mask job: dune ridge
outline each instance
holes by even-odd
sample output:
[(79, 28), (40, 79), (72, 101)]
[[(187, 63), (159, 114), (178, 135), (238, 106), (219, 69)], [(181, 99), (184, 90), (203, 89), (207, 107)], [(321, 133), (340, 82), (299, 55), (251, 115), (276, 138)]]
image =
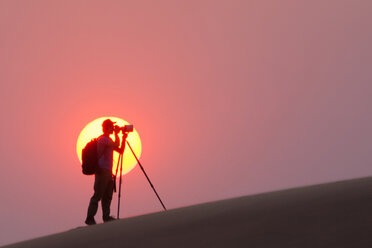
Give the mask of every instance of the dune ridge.
[(363, 178), (278, 191), (212, 202), (129, 218), (103, 224), (70, 230), (65, 232), (9, 245), (3, 247), (89, 247), (93, 248), (108, 247), (277, 247), (342, 247), (372, 247), (372, 177)]

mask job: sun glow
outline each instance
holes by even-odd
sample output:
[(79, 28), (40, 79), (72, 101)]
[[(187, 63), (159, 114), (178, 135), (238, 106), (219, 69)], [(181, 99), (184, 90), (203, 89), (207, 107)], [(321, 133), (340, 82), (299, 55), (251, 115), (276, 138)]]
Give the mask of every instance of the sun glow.
[[(80, 161), (80, 166), (82, 161), (82, 150), (88, 142), (94, 138), (98, 137), (103, 134), (102, 129), (102, 122), (106, 119), (110, 119), (116, 123), (115, 125), (121, 126), (131, 124), (121, 119), (116, 117), (101, 117), (89, 123), (85, 127), (81, 132), (78, 138), (76, 148), (78, 157)], [(122, 173), (123, 175), (131, 171), (137, 164), (137, 162), (135, 158), (127, 144), (126, 145), (123, 157), (123, 169)], [(137, 157), (140, 158), (141, 152), (141, 141), (138, 133), (134, 127), (134, 131), (129, 133), (127, 139)], [(119, 153), (114, 151), (113, 164), (113, 174), (115, 174), (116, 170)], [(114, 141), (114, 133), (110, 136)], [(119, 136), (121, 141), (122, 136), (120, 132)]]

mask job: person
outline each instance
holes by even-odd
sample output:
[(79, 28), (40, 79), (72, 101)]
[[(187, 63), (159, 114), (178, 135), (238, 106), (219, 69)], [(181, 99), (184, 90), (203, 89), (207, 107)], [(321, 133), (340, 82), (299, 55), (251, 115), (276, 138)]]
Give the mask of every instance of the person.
[[(99, 159), (98, 162), (99, 167), (95, 175), (94, 189), (94, 193), (90, 200), (87, 213), (87, 217), (85, 221), (86, 225), (92, 225), (96, 224), (94, 217), (96, 215), (99, 201), (101, 201), (102, 209), (102, 217), (104, 222), (115, 220), (115, 218), (110, 215), (110, 208), (113, 192), (115, 182), (114, 181), (112, 172), (113, 162), (113, 152), (116, 151), (120, 153), (123, 153), (125, 146), (125, 141), (127, 137), (127, 133), (123, 133), (123, 136), (120, 148), (119, 146), (120, 140), (118, 135), (120, 131), (120, 127), (114, 125), (116, 122), (111, 121), (110, 119), (105, 119), (102, 124), (103, 135), (100, 136), (97, 140), (97, 151)], [(109, 137), (113, 132), (115, 135), (115, 142)]]

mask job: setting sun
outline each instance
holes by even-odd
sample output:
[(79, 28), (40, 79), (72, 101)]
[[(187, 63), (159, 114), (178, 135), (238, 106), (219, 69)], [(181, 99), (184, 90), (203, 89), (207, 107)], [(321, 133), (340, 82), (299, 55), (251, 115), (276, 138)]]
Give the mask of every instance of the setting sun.
[[(122, 126), (130, 124), (128, 122), (116, 117), (101, 117), (87, 124), (81, 132), (78, 138), (76, 150), (81, 165), (82, 159), (82, 150), (88, 142), (94, 138), (96, 138), (103, 134), (102, 129), (102, 122), (106, 119), (110, 119), (117, 123), (114, 125)], [(123, 157), (123, 169), (122, 173), (123, 175), (129, 172), (136, 166), (137, 162), (135, 158), (127, 145), (126, 145)], [(141, 154), (141, 141), (138, 133), (134, 127), (134, 130), (128, 134), (127, 140), (130, 144), (135, 154), (139, 158)], [(119, 153), (114, 151), (113, 164), (113, 174), (115, 174), (116, 170)], [(114, 133), (110, 136), (114, 141)], [(120, 132), (119, 136), (121, 140), (122, 135)]]

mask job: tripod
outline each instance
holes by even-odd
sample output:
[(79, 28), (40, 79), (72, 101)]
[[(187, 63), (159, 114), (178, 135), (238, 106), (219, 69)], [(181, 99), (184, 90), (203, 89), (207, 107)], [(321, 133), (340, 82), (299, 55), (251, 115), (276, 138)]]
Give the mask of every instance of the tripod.
[(119, 153), (119, 156), (117, 165), (116, 169), (114, 186), (114, 190), (116, 193), (116, 179), (118, 171), (119, 165), (120, 163), (120, 175), (119, 184), (118, 201), (117, 218), (118, 220), (119, 218), (120, 203), (121, 193), (122, 177), (122, 165), (124, 150), (123, 153)]
[[(120, 174), (119, 185), (118, 200), (117, 219), (119, 219), (120, 203), (121, 194), (122, 176), (123, 158), (124, 150), (122, 154), (121, 152), (119, 155), (115, 176), (115, 182), (118, 171), (119, 167), (120, 164)], [(166, 210), (167, 210), (154, 187), (145, 171), (138, 158), (134, 152), (129, 142), (126, 139), (126, 142), (135, 158), (136, 158), (137, 162), (148, 181), (150, 185), (157, 197), (161, 204), (165, 211)], [(115, 193), (116, 191), (116, 185), (115, 187)]]

